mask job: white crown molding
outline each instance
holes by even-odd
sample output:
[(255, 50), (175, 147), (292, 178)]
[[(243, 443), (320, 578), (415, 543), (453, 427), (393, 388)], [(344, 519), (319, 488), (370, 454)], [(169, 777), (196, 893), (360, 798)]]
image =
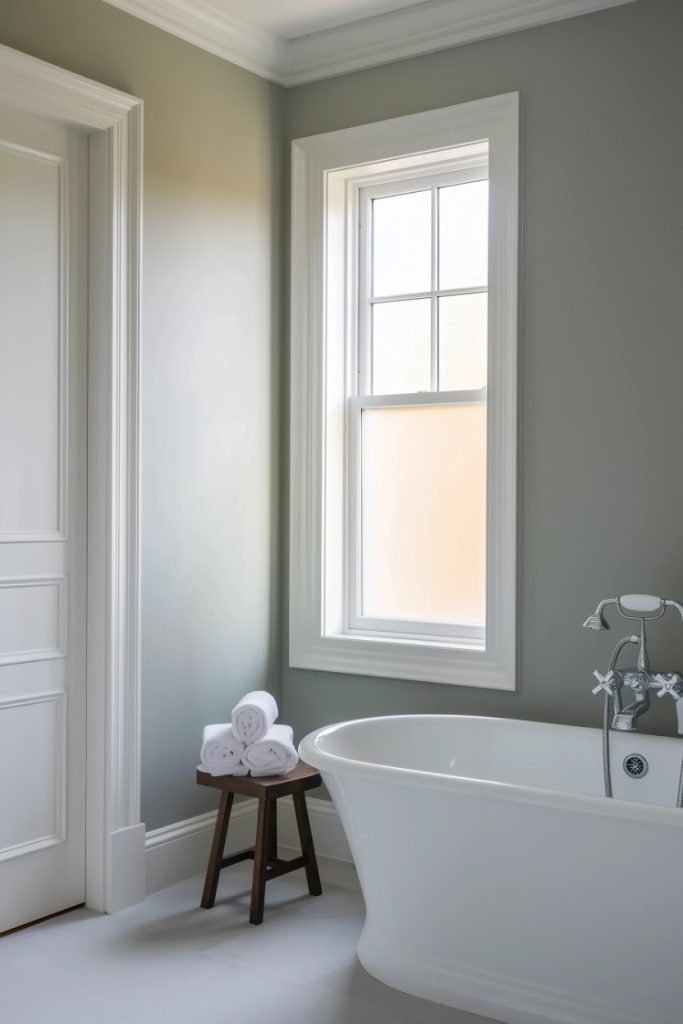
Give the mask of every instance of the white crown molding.
[(285, 60), (286, 41), (278, 36), (230, 16), (206, 0), (104, 0), (108, 3), (124, 11), (226, 60), (265, 78), (285, 85), (283, 71)]
[(404, 9), (294, 39), (289, 42), (284, 79), (287, 85), (295, 85), (399, 60), (594, 12), (628, 3), (635, 0), (430, 0)]
[(228, 15), (209, 0), (106, 0), (104, 1), (235, 64), (280, 84), (290, 86), (336, 76), (350, 72), (590, 13), (630, 3), (636, 0), (427, 0), (406, 8), (290, 39), (286, 39)]

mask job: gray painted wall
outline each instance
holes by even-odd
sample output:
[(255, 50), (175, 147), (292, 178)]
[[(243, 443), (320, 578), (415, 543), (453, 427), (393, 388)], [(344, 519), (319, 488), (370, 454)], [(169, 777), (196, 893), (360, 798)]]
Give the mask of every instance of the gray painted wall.
[(224, 720), (233, 704), (247, 688), (276, 685), (279, 673), (278, 557), (279, 285), (282, 90), (103, 3), (87, 0), (0, 0), (0, 42), (141, 97), (145, 102), (143, 350), (143, 524), (142, 571), (143, 818), (150, 829), (200, 813), (216, 805), (214, 796), (193, 783), (202, 726), (207, 721)]
[[(522, 91), (524, 108), (520, 377), (519, 691), (512, 694), (466, 688), (289, 669), (284, 655), (284, 713), (300, 735), (327, 722), (363, 715), (422, 712), (491, 714), (575, 724), (598, 724), (601, 710), (590, 693), (592, 668), (603, 667), (617, 633), (593, 634), (579, 628), (600, 597), (640, 590), (683, 598), (683, 420), (680, 397), (683, 374), (682, 286), (683, 252), (683, 134), (681, 112), (683, 93), (683, 4), (678, 0), (642, 0), (624, 7), (291, 90), (286, 97), (290, 139), (516, 90)], [(683, 623), (673, 620), (651, 631), (658, 668), (683, 668)], [(670, 703), (660, 701), (642, 724), (653, 731), (670, 731), (675, 716)]]

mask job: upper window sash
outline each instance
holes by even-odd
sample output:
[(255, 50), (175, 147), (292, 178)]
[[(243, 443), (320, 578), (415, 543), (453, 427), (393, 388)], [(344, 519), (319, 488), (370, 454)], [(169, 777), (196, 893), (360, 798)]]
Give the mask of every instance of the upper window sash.
[[(449, 289), (439, 287), (439, 257), (438, 192), (440, 188), (488, 180), (488, 160), (477, 154), (454, 159), (448, 170), (422, 175), (414, 171), (404, 170), (401, 176), (374, 182), (358, 189), (358, 281), (357, 294), (358, 308), (354, 318), (358, 325), (357, 345), (358, 349), (357, 394), (373, 394), (372, 367), (372, 319), (374, 307), (386, 303), (424, 299), (431, 302), (431, 358), (430, 391), (439, 390), (438, 318), (437, 311), (438, 300), (443, 297), (482, 293), (488, 292), (488, 285)], [(431, 192), (431, 250), (430, 287), (426, 290), (377, 296), (373, 294), (372, 281), (373, 247), (373, 202), (378, 199), (389, 198), (424, 191)]]

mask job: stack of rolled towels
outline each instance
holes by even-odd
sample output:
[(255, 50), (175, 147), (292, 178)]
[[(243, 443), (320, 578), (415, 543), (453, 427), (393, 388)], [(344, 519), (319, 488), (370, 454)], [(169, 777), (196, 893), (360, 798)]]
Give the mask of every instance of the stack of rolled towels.
[(263, 777), (273, 775), (286, 775), (295, 768), (299, 760), (297, 751), (294, 745), (292, 727), (276, 723), (279, 712), (277, 703), (271, 694), (266, 691), (252, 691), (244, 696), (232, 711), (230, 723), (207, 725), (203, 733), (199, 770), (207, 772), (214, 776), (230, 775)]

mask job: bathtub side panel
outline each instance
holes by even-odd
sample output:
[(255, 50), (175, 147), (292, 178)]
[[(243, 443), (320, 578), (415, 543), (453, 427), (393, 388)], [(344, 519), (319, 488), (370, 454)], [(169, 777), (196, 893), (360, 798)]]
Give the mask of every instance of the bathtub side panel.
[(516, 1024), (537, 1018), (577, 1024), (680, 1024), (683, 989), (681, 974), (671, 971), (672, 950), (680, 948), (682, 894), (683, 830), (680, 826), (648, 825), (636, 821), (411, 785), (405, 776), (395, 783), (326, 774), (325, 779), (343, 822), (358, 871), (368, 914), (358, 953), (370, 974), (409, 992)]

